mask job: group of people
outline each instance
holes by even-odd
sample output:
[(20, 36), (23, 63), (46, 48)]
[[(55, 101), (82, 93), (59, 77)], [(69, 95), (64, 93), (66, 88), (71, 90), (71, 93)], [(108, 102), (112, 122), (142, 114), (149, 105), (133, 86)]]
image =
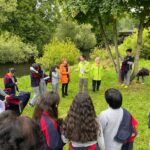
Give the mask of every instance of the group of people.
[[(29, 104), (30, 106), (34, 106), (35, 103), (37, 99), (43, 92), (47, 91), (46, 87), (46, 83), (50, 81), (52, 86), (52, 90), (54, 93), (58, 93), (59, 85), (59, 81), (61, 81), (62, 87), (62, 97), (68, 96), (68, 86), (70, 82), (70, 77), (71, 69), (68, 64), (67, 59), (63, 59), (62, 64), (60, 64), (60, 66), (55, 65), (50, 68), (50, 71), (49, 76), (46, 75), (43, 70), (40, 64), (34, 64), (30, 67), (31, 87), (33, 88), (34, 94), (33, 98), (32, 99)], [(88, 82), (89, 74), (91, 75), (92, 79), (92, 89), (95, 93), (95, 91), (99, 91), (101, 83), (102, 74), (103, 70), (103, 66), (100, 63), (100, 58), (96, 56), (95, 63), (91, 66), (90, 67), (89, 63), (84, 55), (81, 55), (80, 58), (80, 62), (76, 70), (77, 71), (79, 72), (79, 92), (84, 92), (88, 93)], [(45, 84), (44, 86), (44, 82), (45, 80)], [(42, 81), (42, 85), (41, 84)]]
[(32, 119), (28, 117), (24, 116), (16, 116), (16, 114), (8, 110), (0, 114), (0, 149), (5, 150), (62, 150), (64, 145), (68, 143), (69, 145), (69, 150), (132, 150), (134, 140), (137, 134), (136, 128), (137, 122), (131, 114), (127, 110), (122, 108), (122, 95), (118, 90), (114, 89), (108, 89), (105, 93), (105, 98), (107, 103), (109, 107), (97, 116), (95, 110), (91, 97), (86, 93), (80, 93), (75, 96), (66, 117), (63, 119), (59, 118), (58, 112), (58, 108), (60, 99), (58, 93), (50, 92), (46, 92), (42, 94), (39, 101), (36, 105), (34, 111)]
[[(68, 96), (68, 86), (71, 80), (70, 72), (72, 71), (69, 65), (67, 59), (63, 59), (60, 66), (55, 65), (50, 68), (49, 75), (46, 75), (41, 64), (33, 64), (30, 68), (30, 74), (31, 84), (34, 94), (29, 103), (30, 106), (35, 107), (32, 119), (25, 116), (20, 116), (12, 111), (8, 110), (2, 112), (0, 109), (0, 149), (5, 150), (62, 150), (65, 144), (69, 143), (69, 150), (133, 150), (133, 143), (137, 133), (136, 127), (138, 123), (134, 117), (126, 109), (122, 108), (122, 94), (116, 89), (109, 89), (105, 91), (105, 99), (109, 107), (97, 116), (95, 110), (91, 97), (88, 94), (88, 85), (89, 75), (92, 79), (92, 88), (93, 92), (99, 91), (103, 74), (103, 67), (98, 56), (95, 58), (95, 62), (91, 66), (84, 55), (81, 55), (79, 63), (76, 70), (79, 74), (79, 93), (74, 98), (66, 117), (64, 119), (60, 118), (59, 119), (58, 110), (60, 99), (58, 92), (59, 86), (59, 81), (61, 81), (62, 97)], [(16, 95), (16, 91), (19, 91), (16, 76), (16, 71), (14, 68), (10, 68), (4, 79), (5, 90), (0, 90), (0, 95), (5, 99), (11, 95)], [(126, 88), (129, 87), (131, 71), (134, 60), (131, 49), (127, 49), (127, 55), (122, 63), (121, 72), (122, 86)], [(51, 92), (47, 91), (46, 83), (51, 82), (52, 88)]]

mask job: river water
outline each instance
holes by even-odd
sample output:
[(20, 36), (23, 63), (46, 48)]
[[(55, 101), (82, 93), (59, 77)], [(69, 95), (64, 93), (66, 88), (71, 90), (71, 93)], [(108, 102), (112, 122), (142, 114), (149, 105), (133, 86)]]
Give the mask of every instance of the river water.
[(29, 69), (31, 64), (0, 64), (0, 76), (1, 78), (4, 77), (4, 76), (8, 70), (8, 69), (13, 67), (14, 68), (16, 69), (17, 73), (17, 77), (26, 76), (24, 75), (29, 75), (30, 71)]

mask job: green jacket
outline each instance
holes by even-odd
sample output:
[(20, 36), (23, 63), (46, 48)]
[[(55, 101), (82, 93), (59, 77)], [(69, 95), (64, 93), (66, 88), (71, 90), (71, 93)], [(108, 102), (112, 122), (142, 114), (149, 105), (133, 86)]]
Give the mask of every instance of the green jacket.
[(102, 78), (103, 71), (103, 67), (101, 65), (97, 66), (96, 64), (93, 64), (91, 68), (91, 75), (93, 80), (101, 80)]
[(88, 78), (89, 76), (90, 66), (88, 61), (83, 61), (85, 62), (81, 62), (78, 64), (79, 76), (81, 78)]

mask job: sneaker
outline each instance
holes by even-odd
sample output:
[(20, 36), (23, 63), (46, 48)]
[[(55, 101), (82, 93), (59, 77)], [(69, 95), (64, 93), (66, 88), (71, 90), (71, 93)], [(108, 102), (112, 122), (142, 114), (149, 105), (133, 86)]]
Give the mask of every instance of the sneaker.
[(125, 85), (126, 84), (121, 84), (121, 87), (124, 87)]
[(126, 85), (123, 87), (126, 89), (129, 87)]
[(144, 84), (144, 82), (140, 83), (143, 84)]
[(31, 107), (33, 107), (35, 106), (31, 103), (27, 104)]

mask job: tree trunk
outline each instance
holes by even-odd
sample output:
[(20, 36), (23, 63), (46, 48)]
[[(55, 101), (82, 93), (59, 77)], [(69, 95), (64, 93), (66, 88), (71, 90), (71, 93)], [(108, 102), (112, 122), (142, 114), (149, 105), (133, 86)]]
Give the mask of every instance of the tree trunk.
[(137, 42), (137, 46), (135, 58), (134, 65), (134, 71), (132, 75), (132, 79), (137, 75), (139, 67), (139, 61), (141, 49), (142, 41), (142, 36), (144, 27), (143, 26), (144, 23), (143, 19), (141, 19), (139, 24), (138, 31)]
[(116, 61), (116, 65), (118, 77), (118, 81), (120, 82), (121, 81), (120, 74), (120, 63), (119, 56), (118, 43), (118, 36), (117, 25), (117, 21), (115, 18), (113, 21), (113, 28), (114, 42), (115, 47)]
[(110, 48), (108, 42), (106, 34), (104, 30), (103, 24), (102, 21), (101, 16), (99, 16), (98, 19), (100, 27), (100, 29), (105, 45), (106, 49), (108, 53), (109, 57), (112, 62), (116, 72), (117, 72), (117, 67), (114, 59)]

